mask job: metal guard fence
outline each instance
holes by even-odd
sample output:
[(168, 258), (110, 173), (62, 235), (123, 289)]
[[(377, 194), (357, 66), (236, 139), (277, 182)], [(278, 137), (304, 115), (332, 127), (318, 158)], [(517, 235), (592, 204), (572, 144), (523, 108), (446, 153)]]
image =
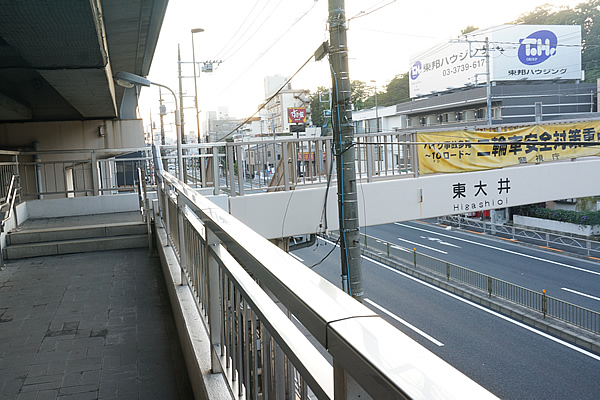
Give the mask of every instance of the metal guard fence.
[(489, 232), (494, 235), (500, 235), (514, 240), (519, 238), (527, 241), (538, 242), (547, 247), (551, 245), (557, 245), (562, 246), (576, 252), (585, 254), (590, 257), (593, 254), (598, 255), (600, 252), (600, 242), (587, 239), (582, 237), (561, 235), (557, 233), (545, 232), (535, 230), (522, 227), (506, 226), (492, 223), (492, 222), (469, 218), (457, 215), (445, 216), (438, 218), (438, 222), (456, 225), (460, 228), (468, 228), (481, 229), (484, 233)]
[(540, 313), (545, 317), (549, 316), (578, 327), (595, 333), (600, 334), (600, 313), (546, 295), (487, 275), (423, 254), (413, 250), (401, 247), (371, 236), (361, 234), (364, 247), (383, 254), (389, 258), (399, 260), (417, 269), (424, 269), (444, 277), (448, 281), (452, 280), (475, 288), (487, 293), (489, 297), (495, 296), (523, 306)]

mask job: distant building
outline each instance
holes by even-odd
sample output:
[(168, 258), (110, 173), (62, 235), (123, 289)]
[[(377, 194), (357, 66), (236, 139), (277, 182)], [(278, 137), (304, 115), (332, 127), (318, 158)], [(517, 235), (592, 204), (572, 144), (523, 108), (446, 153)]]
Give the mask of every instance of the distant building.
[[(304, 132), (307, 125), (311, 125), (310, 114), (310, 99), (308, 90), (300, 89), (292, 89), (290, 82), (286, 84), (288, 78), (277, 75), (264, 78), (265, 98), (267, 102), (261, 114), (263, 125), (262, 133), (268, 135), (274, 135), (285, 133)], [(277, 95), (273, 96), (285, 83), (285, 86)]]
[(246, 119), (230, 118), (226, 111), (220, 109), (218, 114), (220, 118), (217, 118), (217, 112), (213, 111), (208, 112), (204, 127), (204, 132), (206, 132), (208, 142), (215, 142), (219, 141), (225, 137), (232, 139), (243, 136), (244, 135), (249, 137), (259, 135), (261, 127), (260, 118), (256, 117), (251, 119), (245, 123)]

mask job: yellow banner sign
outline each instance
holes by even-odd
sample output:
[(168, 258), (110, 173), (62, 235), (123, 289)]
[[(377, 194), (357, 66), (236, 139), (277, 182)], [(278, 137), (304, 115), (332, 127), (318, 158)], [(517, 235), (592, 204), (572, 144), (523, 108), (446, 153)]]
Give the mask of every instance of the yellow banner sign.
[(420, 175), (436, 173), (451, 173), (486, 170), (520, 164), (537, 163), (600, 155), (600, 147), (597, 143), (600, 139), (600, 121), (588, 121), (569, 124), (551, 124), (531, 126), (504, 132), (486, 132), (463, 130), (437, 132), (417, 133), (417, 141), (424, 144), (418, 146), (419, 170)]

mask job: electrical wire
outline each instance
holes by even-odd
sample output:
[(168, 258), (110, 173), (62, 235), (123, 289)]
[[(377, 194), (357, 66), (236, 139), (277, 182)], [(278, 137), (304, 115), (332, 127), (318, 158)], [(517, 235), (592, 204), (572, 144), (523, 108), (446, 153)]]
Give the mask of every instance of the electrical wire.
[[(228, 47), (232, 40), (236, 37), (248, 20), (254, 11), (257, 6), (260, 2), (260, 0), (257, 0), (251, 9), (247, 14), (246, 18), (244, 20), (239, 26), (235, 33), (231, 37), (219, 52), (212, 58), (215, 59), (225, 58), (220, 55), (227, 52), (229, 51)], [(243, 36), (256, 19), (251, 22), (248, 28), (244, 32), (241, 36)], [(268, 1), (263, 8), (264, 9), (268, 5)]]
[(267, 101), (258, 108), (256, 112), (255, 112), (245, 120), (234, 128), (234, 129), (217, 141), (218, 142), (223, 141), (233, 134), (240, 128), (248, 122), (258, 113), (264, 108), (265, 108), (268, 103), (280, 93), (288, 84), (313, 58), (314, 54), (312, 54), (293, 75), (289, 78), (286, 81)]
[(310, 266), (309, 269), (312, 269), (319, 265), (327, 259), (335, 249), (338, 245), (340, 241), (341, 237), (341, 235), (340, 235), (330, 251), (319, 261), (316, 263)]
[[(361, 11), (356, 15), (348, 19), (347, 22), (351, 20), (361, 18), (371, 14), (382, 9), (383, 8), (388, 6), (395, 2), (397, 0), (391, 0), (390, 2), (379, 7), (375, 8), (371, 10), (367, 9), (367, 11)], [(378, 4), (384, 3), (383, 2), (383, 1), (379, 3)], [(371, 7), (376, 7), (376, 5), (375, 5)]]
[(231, 81), (220, 93), (215, 96), (216, 99), (226, 91), (254, 66), (261, 58), (265, 55), (299, 22), (307, 15), (312, 11), (315, 6), (317, 2), (315, 1), (312, 6), (291, 24), (289, 26), (284, 32), (261, 53), (259, 55), (254, 61), (249, 64), (247, 68), (240, 73), (238, 77)]
[[(273, 9), (269, 12), (258, 26), (256, 30), (245, 38), (244, 42), (239, 45), (233, 50), (229, 50), (223, 57), (224, 59), (228, 59), (232, 57), (246, 45), (262, 28), (266, 26), (265, 22), (268, 20), (282, 3), (283, 0), (280, 0)], [(246, 33), (247, 33), (251, 26), (250, 25), (242, 35), (242, 39)], [(262, 13), (266, 7), (270, 3), (266, 3), (260, 13)]]

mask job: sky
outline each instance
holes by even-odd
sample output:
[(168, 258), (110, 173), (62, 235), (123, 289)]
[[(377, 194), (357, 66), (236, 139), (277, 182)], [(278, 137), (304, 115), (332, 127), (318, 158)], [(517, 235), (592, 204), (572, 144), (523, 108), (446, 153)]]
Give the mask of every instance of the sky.
[[(327, 22), (328, 14), (328, 1), (321, 0), (170, 0), (161, 30), (158, 43), (148, 78), (179, 92), (178, 65), (178, 46), (181, 52), (184, 101), (184, 133), (195, 137), (196, 123), (194, 104), (193, 50), (197, 61), (221, 60), (212, 73), (200, 73), (197, 82), (201, 125), (206, 112), (226, 107), (231, 118), (247, 118), (256, 112), (265, 99), (264, 78), (272, 75), (293, 76), (311, 56), (323, 41), (328, 40)], [(573, 7), (582, 0), (505, 0), (501, 2), (487, 2), (479, 0), (424, 0), (409, 2), (398, 0), (346, 0), (345, 5), (348, 24), (349, 71), (351, 80), (361, 80), (382, 89), (394, 76), (408, 71), (411, 56), (460, 35), (461, 30), (469, 26), (484, 28), (508, 23), (544, 4)], [(330, 69), (325, 59), (318, 62), (312, 60), (300, 70), (291, 83), (293, 88), (314, 91), (320, 86), (330, 87), (331, 83)], [(159, 101), (158, 87), (142, 89), (139, 104), (139, 114), (147, 125), (151, 118), (158, 125)], [(162, 93), (168, 112), (174, 108), (172, 97)], [(171, 124), (165, 128), (168, 136), (176, 136)], [(193, 28), (201, 28), (205, 31), (193, 34), (194, 48), (192, 48), (192, 32)]]

